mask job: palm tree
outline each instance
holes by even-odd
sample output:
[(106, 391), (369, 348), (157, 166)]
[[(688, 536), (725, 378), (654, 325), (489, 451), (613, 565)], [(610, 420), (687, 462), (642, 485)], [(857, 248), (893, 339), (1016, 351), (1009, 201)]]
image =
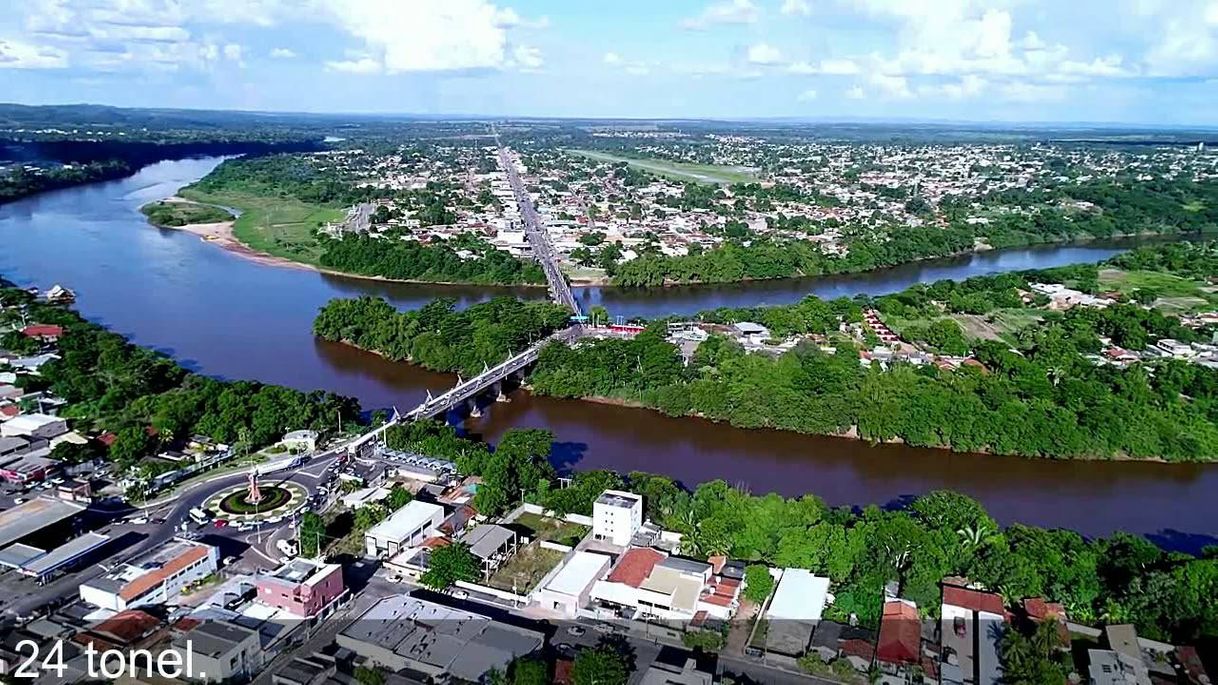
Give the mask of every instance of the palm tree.
[(987, 524), (978, 522), (957, 530), (957, 534), (962, 538), (966, 547), (975, 549), (989, 542), (993, 538), (995, 531)]

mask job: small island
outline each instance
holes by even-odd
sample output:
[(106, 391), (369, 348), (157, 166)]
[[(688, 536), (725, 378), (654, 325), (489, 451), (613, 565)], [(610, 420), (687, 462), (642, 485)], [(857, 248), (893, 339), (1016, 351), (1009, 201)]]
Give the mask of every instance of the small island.
[(229, 211), (217, 206), (198, 203), (177, 198), (171, 198), (166, 200), (153, 202), (143, 206), (139, 209), (148, 219), (150, 223), (159, 227), (174, 228), (196, 224), (208, 224), (232, 221), (236, 218)]

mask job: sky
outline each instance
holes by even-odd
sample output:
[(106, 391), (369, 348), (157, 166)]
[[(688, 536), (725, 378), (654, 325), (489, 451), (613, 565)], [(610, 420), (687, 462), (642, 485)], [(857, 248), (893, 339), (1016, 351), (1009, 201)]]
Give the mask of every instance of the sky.
[(9, 0), (0, 17), (0, 100), (33, 104), (90, 102), (110, 105), (284, 111), (552, 117), (881, 119), (1025, 122), (1093, 122), (1218, 126), (1218, 0)]

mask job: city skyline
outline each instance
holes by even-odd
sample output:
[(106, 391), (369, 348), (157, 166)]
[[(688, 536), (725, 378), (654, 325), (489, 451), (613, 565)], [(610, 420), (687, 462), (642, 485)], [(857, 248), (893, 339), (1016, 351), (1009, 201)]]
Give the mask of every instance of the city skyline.
[(1170, 3), (1141, 0), (1118, 4), (975, 1), (892, 3), (879, 0), (690, 0), (653, 7), (626, 1), (610, 12), (540, 0), (389, 3), (263, 0), (259, 2), (127, 0), (61, 1), (31, 4), (0, 19), (0, 82), (11, 100), (32, 104), (94, 102), (111, 105), (334, 113), (439, 116), (594, 118), (787, 119), (839, 121), (1090, 122), (1176, 126), (1205, 125), (1218, 119), (1218, 1)]

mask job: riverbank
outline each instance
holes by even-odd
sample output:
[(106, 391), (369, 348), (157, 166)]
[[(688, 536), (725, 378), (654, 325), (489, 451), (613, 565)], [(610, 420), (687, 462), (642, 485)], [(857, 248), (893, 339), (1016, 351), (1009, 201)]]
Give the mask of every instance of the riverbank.
[[(78, 292), (76, 308), (85, 316), (129, 337), (137, 345), (164, 351), (189, 369), (211, 377), (254, 380), (305, 390), (327, 388), (359, 399), (364, 407), (411, 407), (452, 387), (453, 376), (387, 360), (344, 345), (317, 340), (309, 330), (319, 307), (334, 297), (381, 296), (400, 310), (420, 307), (439, 295), (455, 298), (459, 309), (510, 289), (463, 286), (440, 287), (337, 277), (294, 268), (267, 268), (178, 230), (150, 230), (138, 206), (170, 195), (208, 173), (220, 160), (187, 159), (150, 166), (128, 179), (50, 193), (0, 208), (0, 269), (24, 287), (58, 282)], [(1143, 534), (1173, 549), (1199, 549), (1218, 535), (1218, 466), (1198, 464), (1076, 461), (972, 455), (787, 432), (745, 429), (695, 418), (672, 418), (653, 411), (513, 392), (512, 402), (492, 404), (465, 429), (495, 445), (511, 427), (546, 428), (555, 432), (553, 463), (567, 475), (594, 469), (661, 472), (692, 487), (713, 478), (787, 496), (816, 491), (832, 506), (885, 506), (934, 489), (954, 489), (979, 499), (1001, 522), (1073, 528), (1088, 536), (1105, 536), (1119, 530)], [(602, 304), (617, 316), (655, 318), (730, 307), (797, 302), (811, 292), (827, 299), (863, 294), (874, 297), (931, 281), (1100, 261), (1121, 252), (1123, 247), (1047, 247), (1001, 251), (849, 277), (806, 279), (728, 287), (690, 287), (637, 291), (589, 288), (576, 292), (585, 308)], [(521, 288), (518, 297), (542, 299), (544, 292)]]

